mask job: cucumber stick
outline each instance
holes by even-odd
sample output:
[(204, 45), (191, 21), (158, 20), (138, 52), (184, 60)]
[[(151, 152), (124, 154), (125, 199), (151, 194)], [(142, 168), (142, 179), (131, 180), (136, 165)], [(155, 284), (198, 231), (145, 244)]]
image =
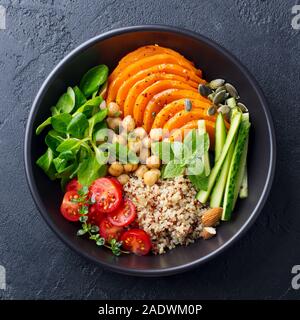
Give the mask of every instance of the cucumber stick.
[(226, 128), (222, 113), (219, 113), (216, 120), (215, 129), (215, 163), (216, 163), (220, 156), (226, 139)]
[(225, 188), (226, 183), (229, 169), (230, 168), (231, 160), (233, 155), (235, 144), (236, 139), (234, 139), (234, 141), (231, 145), (222, 167), (220, 174), (214, 187), (211, 196), (210, 203), (210, 207), (214, 208), (217, 207), (221, 207)]
[[(205, 152), (203, 157), (204, 167), (205, 174), (207, 177), (210, 173), (211, 169), (210, 165), (209, 152)], [(198, 123), (198, 129), (200, 134), (205, 133), (206, 131), (206, 129), (205, 120), (199, 120)]]
[(245, 169), (242, 181), (241, 187), (239, 192), (239, 196), (242, 200), (243, 199), (248, 197), (248, 177), (247, 168), (247, 164), (246, 162)]
[(208, 181), (208, 186), (207, 191), (201, 190), (198, 193), (196, 197), (201, 203), (206, 203), (214, 185), (220, 171), (229, 149), (234, 140), (239, 128), (241, 120), (241, 113), (237, 111), (233, 113), (233, 114), (230, 128), (227, 135), (225, 143), (218, 161), (216, 163), (211, 171)]
[(244, 175), (246, 166), (247, 155), (248, 151), (248, 144), (249, 136), (247, 136), (243, 151), (241, 157), (239, 170), (238, 172), (237, 181), (234, 194), (234, 198), (233, 209), (235, 205), (241, 188)]
[(241, 167), (241, 162), (245, 148), (245, 145), (247, 145), (248, 136), (250, 127), (250, 123), (246, 116), (243, 115), (243, 120), (241, 123), (240, 128), (238, 134), (237, 140), (231, 162), (227, 179), (226, 184), (224, 196), (223, 207), (222, 220), (230, 220), (232, 211), (234, 207), (236, 194), (239, 192), (239, 188), (237, 187), (239, 178), (239, 171)]

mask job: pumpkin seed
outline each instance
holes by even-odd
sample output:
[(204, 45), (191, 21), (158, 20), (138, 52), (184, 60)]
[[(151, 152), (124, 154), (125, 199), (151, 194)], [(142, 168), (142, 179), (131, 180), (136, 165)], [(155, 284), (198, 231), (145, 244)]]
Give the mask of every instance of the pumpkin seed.
[(207, 85), (199, 84), (198, 89), (198, 91), (201, 95), (205, 97), (209, 96), (212, 92), (212, 91)]
[(235, 87), (229, 83), (227, 83), (226, 82), (225, 87), (227, 91), (230, 95), (230, 96), (235, 98), (238, 99), (239, 97), (238, 93)]
[(222, 85), (226, 82), (225, 81), (224, 79), (215, 79), (211, 81), (210, 80), (209, 87), (214, 90), (222, 86), (224, 86)]
[(213, 105), (209, 107), (207, 111), (207, 114), (210, 116), (214, 115), (216, 113), (216, 109), (214, 105)]
[(215, 93), (217, 93), (223, 90), (226, 90), (225, 86), (222, 86), (218, 87), (215, 91)]
[(156, 116), (156, 112), (152, 112), (152, 117), (155, 118)]
[(238, 102), (237, 105), (243, 113), (247, 113), (248, 111), (247, 107), (242, 103), (240, 102)]
[(218, 110), (218, 113), (227, 114), (231, 111), (230, 107), (226, 105), (222, 105), (218, 108), (217, 112)]
[(215, 97), (215, 92), (213, 92), (207, 96), (208, 99), (212, 101), (213, 101), (214, 95)]
[(190, 99), (185, 99), (184, 103), (185, 105), (185, 110), (187, 111), (191, 111), (192, 107), (192, 103), (191, 103)]
[(217, 105), (225, 100), (226, 96), (226, 92), (227, 91), (223, 90), (219, 92), (214, 96), (213, 101), (214, 104)]

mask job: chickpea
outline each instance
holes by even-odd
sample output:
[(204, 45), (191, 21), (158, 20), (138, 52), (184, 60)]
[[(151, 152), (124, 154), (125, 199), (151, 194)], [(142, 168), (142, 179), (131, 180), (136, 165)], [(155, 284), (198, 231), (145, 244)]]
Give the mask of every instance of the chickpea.
[(142, 179), (145, 173), (148, 172), (148, 169), (146, 165), (141, 165), (135, 172), (135, 174), (137, 177)]
[(141, 150), (141, 146), (142, 144), (140, 140), (134, 141), (135, 140), (132, 140), (128, 141), (128, 148), (132, 151), (136, 153), (140, 151)]
[(149, 149), (151, 146), (151, 139), (149, 137), (145, 137), (142, 141), (142, 144), (144, 147)]
[(158, 169), (153, 169), (149, 170), (157, 174), (158, 178), (159, 179), (161, 175), (161, 171)]
[(163, 130), (160, 128), (153, 128), (155, 129), (151, 129), (150, 134), (150, 136), (151, 140), (156, 141), (160, 141), (162, 138), (163, 134)]
[(109, 174), (113, 176), (117, 177), (121, 175), (123, 173), (124, 169), (122, 164), (118, 162), (113, 162), (110, 166), (108, 170)]
[(146, 161), (146, 164), (149, 169), (158, 169), (160, 166), (160, 159), (155, 155), (150, 156)]
[(144, 179), (144, 183), (149, 186), (153, 186), (158, 180), (159, 177), (158, 176), (156, 171), (150, 170), (146, 172), (143, 177)]
[(119, 117), (120, 115), (120, 109), (118, 104), (114, 102), (110, 102), (107, 107), (108, 107), (108, 116), (111, 117)]
[(123, 185), (125, 185), (129, 180), (129, 176), (126, 174), (121, 174), (118, 178), (117, 176), (118, 181)]
[(137, 170), (138, 166), (138, 164), (133, 164), (127, 163), (129, 164), (124, 164), (124, 171), (127, 172), (135, 172), (133, 171)]
[(131, 115), (129, 115), (125, 117), (122, 122), (122, 126), (125, 131), (130, 132), (134, 130), (135, 126), (135, 122)]
[(116, 130), (120, 128), (122, 121), (120, 117), (116, 118), (108, 117), (106, 120), (109, 128), (115, 131)]
[(120, 135), (114, 135), (113, 140), (112, 138), (112, 143), (118, 143), (122, 145), (126, 145), (127, 143), (126, 139), (122, 136)]
[(134, 130), (133, 132), (135, 136), (141, 140), (145, 137), (147, 136), (147, 134), (144, 128), (140, 127), (139, 127), (135, 129)]
[(146, 160), (149, 158), (150, 154), (150, 150), (148, 148), (144, 148), (142, 147), (140, 151), (139, 156), (140, 161), (142, 164), (146, 164)]

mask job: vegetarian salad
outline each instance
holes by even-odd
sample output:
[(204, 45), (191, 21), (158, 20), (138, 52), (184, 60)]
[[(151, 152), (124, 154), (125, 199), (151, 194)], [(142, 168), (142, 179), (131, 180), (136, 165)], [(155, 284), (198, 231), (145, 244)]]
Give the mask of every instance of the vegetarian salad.
[(237, 200), (248, 196), (247, 157), (250, 124), (248, 108), (240, 101), (237, 89), (231, 84), (220, 78), (208, 82), (203, 79), (202, 71), (178, 52), (156, 45), (147, 45), (127, 54), (110, 74), (107, 66), (103, 64), (95, 66), (84, 74), (78, 86), (69, 87), (50, 110), (52, 114), (36, 128), (37, 136), (43, 132), (47, 151), (35, 161), (51, 180), (59, 180), (64, 194), (59, 211), (68, 220), (78, 225), (77, 235), (87, 237), (97, 245), (110, 249), (114, 255), (133, 253), (143, 255), (150, 253), (161, 254), (180, 245), (187, 245), (199, 238), (208, 239), (216, 235), (218, 223), (231, 219)]

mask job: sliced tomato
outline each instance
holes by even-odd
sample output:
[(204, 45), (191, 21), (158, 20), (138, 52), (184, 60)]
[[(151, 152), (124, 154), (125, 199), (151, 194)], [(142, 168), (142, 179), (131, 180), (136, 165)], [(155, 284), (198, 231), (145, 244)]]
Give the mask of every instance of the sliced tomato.
[(114, 211), (108, 214), (107, 218), (111, 223), (112, 224), (116, 226), (120, 226), (124, 227), (127, 226), (133, 222), (137, 216), (136, 211), (135, 205), (129, 199), (125, 199), (122, 204), (121, 206)]
[(120, 239), (123, 243), (123, 245), (122, 243), (124, 249), (132, 252), (138, 255), (144, 255), (148, 254), (152, 246), (151, 241), (149, 236), (144, 230), (140, 229), (131, 229), (123, 233)]
[(65, 193), (60, 209), (60, 210), (62, 214), (67, 220), (72, 221), (78, 221), (80, 216), (81, 216), (79, 213), (79, 209), (81, 204), (73, 201), (71, 200), (75, 200), (79, 198), (78, 193), (75, 191), (69, 191)]
[(110, 241), (113, 239), (115, 239), (118, 241), (120, 237), (124, 230), (122, 227), (115, 226), (111, 224), (107, 218), (105, 218), (100, 222), (99, 229), (99, 233), (101, 237), (105, 238), (105, 240), (109, 242)]
[(117, 209), (120, 205), (122, 201), (122, 188), (113, 180), (109, 178), (100, 178), (96, 179), (90, 187), (90, 196), (95, 202), (96, 207), (97, 205), (97, 211), (105, 213), (111, 212)]
[(81, 189), (82, 187), (82, 186), (75, 177), (73, 180), (72, 178), (71, 182), (70, 180), (66, 186), (66, 192), (71, 191), (77, 191)]
[(99, 212), (96, 205), (94, 204), (89, 207), (88, 220), (88, 222), (92, 224), (93, 225), (97, 225), (98, 227), (101, 221), (105, 216), (106, 215), (102, 212)]
[(112, 180), (115, 184), (121, 188), (122, 191), (123, 187), (119, 180), (117, 178), (113, 177), (108, 177), (108, 179)]

